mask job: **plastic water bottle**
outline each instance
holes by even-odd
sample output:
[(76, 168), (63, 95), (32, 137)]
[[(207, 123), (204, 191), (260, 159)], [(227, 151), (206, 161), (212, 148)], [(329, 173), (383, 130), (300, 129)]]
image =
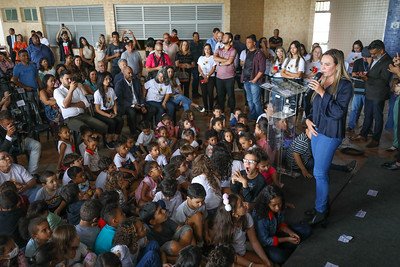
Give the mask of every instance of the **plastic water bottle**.
[(285, 114), (289, 114), (290, 112), (290, 108), (289, 99), (286, 99), (286, 101), (283, 107), (283, 113)]

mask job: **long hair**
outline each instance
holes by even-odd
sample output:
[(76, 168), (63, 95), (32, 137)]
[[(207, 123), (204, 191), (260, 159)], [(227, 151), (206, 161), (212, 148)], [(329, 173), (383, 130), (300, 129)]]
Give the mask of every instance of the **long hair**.
[(234, 235), (236, 229), (240, 229), (245, 230), (247, 227), (246, 215), (239, 218), (234, 217), (233, 214), (237, 208), (237, 203), (241, 200), (241, 196), (234, 194), (230, 194), (228, 200), (229, 198), (229, 204), (232, 208), (231, 211), (227, 211), (224, 204), (221, 204), (218, 208), (213, 222), (212, 233), (213, 240), (212, 241), (214, 245), (223, 244), (232, 244)]
[(85, 44), (84, 46), (82, 41), (85, 40), (86, 42), (86, 46), (90, 47), (90, 45), (86, 38), (82, 36), (79, 38), (79, 48), (84, 48)]
[(192, 174), (194, 178), (195, 177), (203, 174), (205, 175), (207, 180), (211, 186), (217, 194), (221, 194), (221, 190), (219, 182), (218, 182), (220, 178), (219, 174), (215, 171), (211, 162), (209, 158), (205, 155), (199, 155), (194, 159), (193, 164)]
[(138, 247), (137, 231), (135, 225), (139, 220), (140, 219), (133, 217), (129, 217), (131, 218), (126, 218), (116, 230), (115, 235), (113, 241), (113, 245), (126, 245), (129, 249), (132, 254), (133, 254), (137, 251)]
[(280, 62), (281, 64), (285, 61), (286, 57), (286, 52), (284, 48), (280, 46), (281, 47), (277, 47), (275, 51), (275, 55), (276, 53), (274, 60), (274, 64), (278, 59), (279, 61), (278, 55), (277, 57), (277, 52), (278, 50), (282, 50), (283, 58), (282, 57), (282, 62)]
[(255, 204), (254, 209), (256, 217), (260, 219), (267, 218), (268, 218), (268, 214), (270, 210), (269, 205), (272, 199), (277, 198), (275, 197), (280, 197), (282, 201), (282, 209), (284, 206), (284, 199), (282, 191), (278, 188), (278, 187), (269, 185), (265, 187), (264, 187), (257, 197), (255, 201)]
[(294, 56), (291, 52), (290, 49), (292, 45), (296, 45), (295, 46), (297, 49), (297, 57), (295, 66), (297, 70), (297, 68), (299, 64), (300, 59), (303, 58), (301, 54), (301, 43), (299, 41), (295, 40), (296, 41), (292, 41), (289, 47), (288, 53), (288, 57), (283, 68), (286, 68), (290, 60), (294, 58)]
[[(184, 40), (180, 42), (179, 48), (179, 52), (183, 54), (183, 52), (186, 52), (186, 55), (190, 55), (191, 54), (190, 49), (190, 45), (188, 41), (186, 40)], [(187, 51), (183, 51), (183, 43), (187, 42), (185, 43), (187, 43)]]
[[(316, 51), (314, 50), (318, 48), (321, 49), (321, 53), (322, 52), (322, 48), (319, 46), (317, 46), (313, 47), (313, 48), (311, 52), (311, 56), (309, 60), (307, 61), (311, 63), (314, 61), (314, 57), (313, 52)], [(318, 59), (320, 62), (321, 58)], [(322, 57), (322, 55), (320, 56)]]
[(352, 52), (355, 52), (354, 47), (355, 45), (359, 45), (360, 47), (361, 52), (363, 49), (363, 45), (361, 41), (360, 40), (356, 40), (353, 44), (352, 47)]
[(54, 231), (52, 235), (51, 241), (54, 242), (59, 249), (61, 253), (65, 255), (69, 252), (70, 248), (70, 244), (72, 243), (74, 239), (78, 237), (75, 227), (71, 225), (65, 224), (67, 225), (61, 225), (57, 227)]
[(223, 180), (227, 180), (230, 176), (231, 178), (232, 170), (232, 163), (233, 159), (231, 154), (228, 150), (226, 146), (224, 144), (218, 143), (220, 144), (215, 145), (213, 149), (212, 155), (210, 159), (212, 165), (216, 172), (220, 175), (222, 181)]
[(210, 44), (206, 43), (205, 45), (204, 43), (202, 54), (202, 56), (206, 56), (205, 51), (204, 53), (204, 49), (207, 45), (208, 46), (210, 50), (210, 54), (212, 57), (213, 53), (212, 48)]
[(104, 75), (100, 75), (98, 78), (96, 86), (97, 88), (98, 89), (103, 101), (103, 104), (105, 107), (107, 102), (106, 91), (104, 87), (103, 83), (106, 77), (110, 77), (111, 78), (110, 74), (106, 74)]
[[(333, 58), (334, 63), (336, 66), (336, 70), (334, 76), (334, 80), (331, 86), (329, 86), (328, 93), (334, 96), (335, 100), (337, 93), (338, 85), (341, 79), (345, 79), (351, 81), (351, 80), (346, 70), (344, 60), (344, 54), (341, 50), (335, 49), (330, 49), (323, 54), (323, 56), (329, 56)], [(312, 100), (316, 97), (316, 92), (315, 91), (312, 97)], [(324, 77), (321, 82), (324, 83), (326, 79)]]
[(166, 75), (168, 76), (163, 78), (166, 79), (167, 79), (169, 84), (173, 88), (175, 88), (179, 86), (176, 81), (176, 75), (175, 68), (172, 66), (167, 66), (166, 68), (167, 74), (168, 74), (168, 70), (171, 69), (173, 70), (173, 74), (174, 74), (170, 79), (169, 75)]

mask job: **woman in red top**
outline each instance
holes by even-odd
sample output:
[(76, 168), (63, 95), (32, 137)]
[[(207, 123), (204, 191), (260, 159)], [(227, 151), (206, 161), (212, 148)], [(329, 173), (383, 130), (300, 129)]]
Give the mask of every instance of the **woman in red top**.
[(27, 47), (27, 43), (23, 41), (23, 36), (20, 34), (19, 33), (16, 37), (16, 42), (15, 40), (13, 50), (16, 54), (16, 61), (18, 62), (20, 61), (19, 58), (18, 52), (23, 49), (26, 49)]

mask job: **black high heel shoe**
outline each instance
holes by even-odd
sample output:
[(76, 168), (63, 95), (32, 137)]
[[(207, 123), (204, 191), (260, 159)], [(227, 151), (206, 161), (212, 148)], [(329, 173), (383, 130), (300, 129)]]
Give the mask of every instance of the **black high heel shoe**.
[(314, 226), (321, 225), (325, 229), (328, 223), (327, 217), (328, 219), (328, 214), (327, 212), (321, 213), (317, 211), (315, 211), (315, 215), (308, 221), (308, 223), (310, 226)]

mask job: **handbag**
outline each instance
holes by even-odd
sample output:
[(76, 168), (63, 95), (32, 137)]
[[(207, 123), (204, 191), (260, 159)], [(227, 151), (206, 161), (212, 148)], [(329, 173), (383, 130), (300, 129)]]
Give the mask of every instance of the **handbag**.
[(177, 76), (179, 80), (181, 83), (185, 82), (189, 82), (189, 73), (188, 73), (183, 69), (180, 68), (177, 72)]

